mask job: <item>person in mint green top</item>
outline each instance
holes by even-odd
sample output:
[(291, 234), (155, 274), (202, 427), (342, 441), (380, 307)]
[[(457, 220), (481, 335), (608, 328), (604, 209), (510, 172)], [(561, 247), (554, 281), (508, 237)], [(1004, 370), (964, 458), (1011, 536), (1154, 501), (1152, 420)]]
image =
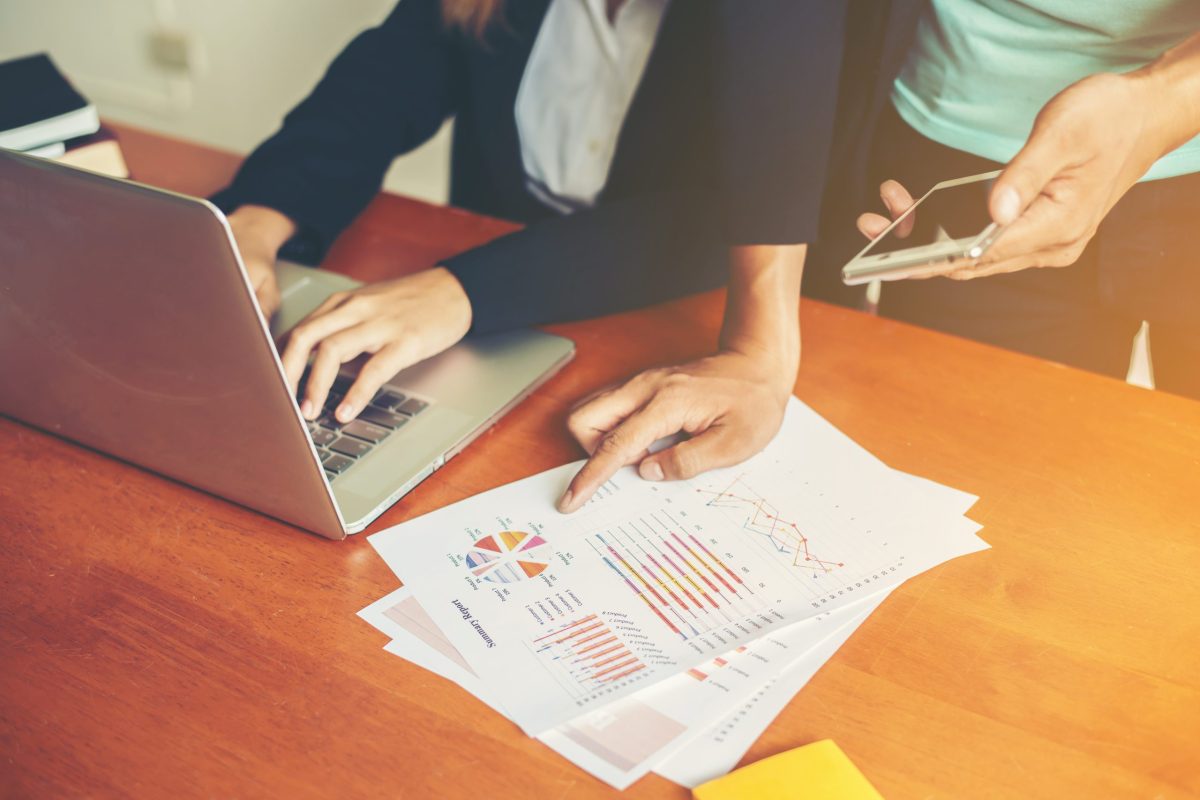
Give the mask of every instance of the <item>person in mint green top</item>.
[[(1200, 398), (1200, 0), (929, 0), (924, 6), (905, 61), (891, 88), (890, 105), (875, 130), (870, 171), (891, 217), (901, 213), (934, 182), (1005, 167), (990, 191), (989, 210), (994, 220), (1009, 227), (979, 261), (948, 265), (945, 275), (958, 281), (905, 281), (885, 287), (880, 312), (1109, 374), (1124, 375), (1131, 339), (1143, 319), (1149, 320), (1157, 386)], [(859, 217), (859, 229), (871, 238), (889, 224), (885, 216), (867, 213)]]
[[(912, 49), (900, 75), (895, 79), (891, 100), (902, 119), (924, 136), (939, 143), (998, 162), (1008, 162), (1023, 147), (1039, 110), (1065, 87), (1096, 73), (1125, 73), (1142, 68), (1200, 29), (1200, 3), (1196, 0), (1124, 0), (1120, 3), (1079, 0), (933, 0), (919, 22)], [(1166, 178), (1200, 171), (1200, 138), (1196, 137), (1157, 160), (1142, 179)]]

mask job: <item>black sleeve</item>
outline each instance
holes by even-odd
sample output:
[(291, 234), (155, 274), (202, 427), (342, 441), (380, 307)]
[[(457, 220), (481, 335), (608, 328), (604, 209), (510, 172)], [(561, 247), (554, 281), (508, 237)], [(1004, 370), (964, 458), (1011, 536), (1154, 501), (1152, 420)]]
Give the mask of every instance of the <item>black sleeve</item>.
[(835, 121), (846, 12), (845, 0), (720, 0), (714, 44), (720, 170), (726, 235), (731, 244), (787, 244), (812, 242), (816, 239)]
[(565, 216), (545, 220), (441, 262), (460, 280), (475, 310), (471, 331), (477, 334), (614, 313), (721, 286), (727, 277), (725, 245), (708, 220), (708, 201), (680, 192), (665, 191), (629, 197)]
[(244, 204), (264, 205), (280, 211), (297, 223), (299, 232), (285, 250), (287, 256), (315, 264), (340, 232), (363, 210), (380, 188), (383, 176), (393, 159), (429, 140), (455, 108), (459, 81), (451, 36), (442, 25), (439, 0), (401, 0), (382, 25), (359, 34), (337, 57), (312, 93), (287, 115), (280, 130), (251, 153), (231, 185), (212, 200), (227, 213)]

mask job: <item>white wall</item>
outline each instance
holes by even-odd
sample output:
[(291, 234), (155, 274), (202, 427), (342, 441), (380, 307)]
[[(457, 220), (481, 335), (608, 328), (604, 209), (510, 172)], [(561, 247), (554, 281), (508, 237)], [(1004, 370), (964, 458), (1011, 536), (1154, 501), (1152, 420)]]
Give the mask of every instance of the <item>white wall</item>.
[[(334, 56), (357, 32), (382, 20), (396, 0), (54, 0), (0, 0), (0, 60), (40, 51), (50, 52), (57, 64), (106, 117), (243, 153), (276, 129), (283, 115), (310, 90)], [(447, 127), (428, 145), (398, 160), (385, 181), (388, 189), (438, 202), (447, 200), (449, 139)], [(153, 57), (154, 35), (163, 31), (180, 34), (187, 43), (189, 67), (176, 70)]]

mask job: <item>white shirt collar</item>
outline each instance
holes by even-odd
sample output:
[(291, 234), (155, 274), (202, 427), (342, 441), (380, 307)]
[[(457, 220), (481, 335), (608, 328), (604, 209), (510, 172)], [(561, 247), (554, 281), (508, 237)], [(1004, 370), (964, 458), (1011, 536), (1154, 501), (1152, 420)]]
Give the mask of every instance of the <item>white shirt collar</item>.
[(544, 203), (564, 213), (593, 205), (605, 186), (615, 152), (617, 140), (655, 42), (669, 0), (625, 0), (612, 23), (608, 20), (606, 0), (552, 0), (532, 49), (517, 96), (515, 112), (528, 188)]

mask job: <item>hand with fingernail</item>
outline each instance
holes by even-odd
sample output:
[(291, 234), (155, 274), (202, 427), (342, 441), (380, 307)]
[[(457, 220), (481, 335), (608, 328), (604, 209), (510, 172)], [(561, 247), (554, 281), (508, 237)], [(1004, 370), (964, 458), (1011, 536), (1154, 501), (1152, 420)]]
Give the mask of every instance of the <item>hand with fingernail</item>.
[(275, 273), (275, 266), (278, 250), (295, 233), (296, 225), (292, 220), (276, 210), (262, 206), (244, 205), (232, 212), (227, 219), (256, 299), (264, 317), (268, 319), (278, 310), (281, 300)]
[[(558, 510), (568, 514), (582, 507), (603, 484), (624, 466), (635, 465), (641, 478), (652, 481), (688, 479), (707, 470), (737, 464), (761, 450), (777, 432), (795, 382), (800, 357), (799, 294), (806, 245), (736, 247), (731, 252), (731, 274), (720, 350), (714, 355), (681, 365), (647, 370), (619, 386), (601, 392), (583, 401), (569, 416), (568, 428), (590, 457), (559, 501)], [(648, 449), (655, 441), (682, 432), (685, 440), (651, 455)]]
[(318, 417), (342, 365), (364, 354), (368, 356), (354, 381), (333, 412), (336, 419), (344, 424), (355, 418), (388, 380), (405, 368), (448, 349), (462, 339), (471, 326), (472, 312), (470, 301), (458, 280), (445, 268), (437, 267), (388, 281), (367, 285), (353, 291), (335, 293), (289, 332), (280, 358), (290, 387), (296, 393), (307, 366), (308, 375), (300, 402), (301, 415), (309, 421)]
[[(569, 417), (568, 428), (591, 457), (560, 500), (559, 510), (567, 514), (580, 508), (620, 467), (635, 464), (642, 479), (653, 481), (687, 479), (707, 470), (736, 464), (762, 449), (780, 426), (791, 381), (781, 390), (777, 388), (779, 370), (738, 352), (724, 352), (689, 364), (644, 372), (623, 385), (594, 396), (575, 409)], [(690, 438), (652, 455), (648, 449), (655, 441), (682, 431)]]
[[(986, 253), (974, 262), (951, 262), (941, 275), (963, 280), (1037, 267), (1067, 267), (1077, 260), (1109, 211), (1157, 160), (1195, 135), (1195, 124), (1184, 111), (1172, 111), (1170, 95), (1180, 87), (1159, 75), (1152, 66), (1127, 74), (1096, 74), (1074, 84), (1052, 99), (1038, 114), (1028, 141), (997, 177), (989, 195), (989, 212), (994, 222), (1006, 227)], [(893, 220), (898, 217), (915, 202), (909, 192), (895, 180), (882, 183), (880, 194)], [(869, 238), (876, 238), (891, 222), (880, 214), (864, 214), (858, 218), (858, 229)]]

